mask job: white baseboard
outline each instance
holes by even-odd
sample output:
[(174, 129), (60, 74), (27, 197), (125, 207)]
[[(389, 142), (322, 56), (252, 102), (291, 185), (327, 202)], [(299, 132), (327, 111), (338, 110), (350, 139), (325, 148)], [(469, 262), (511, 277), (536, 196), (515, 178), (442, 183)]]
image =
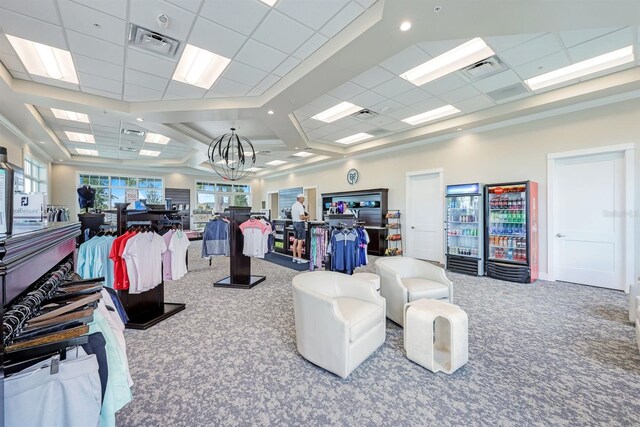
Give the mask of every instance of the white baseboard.
[(544, 280), (547, 281), (548, 279), (548, 274), (545, 272), (539, 272), (538, 275), (540, 280)]

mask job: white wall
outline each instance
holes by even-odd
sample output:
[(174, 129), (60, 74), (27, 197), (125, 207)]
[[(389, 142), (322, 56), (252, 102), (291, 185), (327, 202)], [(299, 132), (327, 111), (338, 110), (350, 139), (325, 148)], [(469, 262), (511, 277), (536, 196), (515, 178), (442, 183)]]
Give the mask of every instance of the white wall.
[(48, 193), (50, 196), (52, 187), (51, 181), (52, 171), (51, 162), (41, 156), (24, 143), (16, 138), (12, 133), (2, 126), (0, 126), (0, 146), (7, 148), (8, 159), (10, 163), (14, 164), (22, 168), (24, 167), (24, 155), (26, 154), (47, 166), (48, 170)]
[[(320, 193), (373, 188), (389, 188), (389, 209), (406, 209), (405, 178), (407, 172), (439, 168), (443, 168), (445, 185), (470, 182), (493, 183), (526, 180), (538, 181), (539, 185), (539, 198), (540, 270), (545, 276), (547, 271), (547, 154), (593, 147), (629, 143), (636, 143), (636, 210), (635, 215), (636, 277), (640, 271), (640, 179), (640, 134), (640, 100), (633, 100), (475, 134), (463, 134), (446, 141), (370, 156), (348, 159), (333, 165), (320, 167), (262, 180), (262, 200), (267, 200), (267, 192), (295, 186), (318, 186)], [(360, 180), (354, 187), (346, 183), (346, 173), (351, 168), (357, 168), (360, 173)]]

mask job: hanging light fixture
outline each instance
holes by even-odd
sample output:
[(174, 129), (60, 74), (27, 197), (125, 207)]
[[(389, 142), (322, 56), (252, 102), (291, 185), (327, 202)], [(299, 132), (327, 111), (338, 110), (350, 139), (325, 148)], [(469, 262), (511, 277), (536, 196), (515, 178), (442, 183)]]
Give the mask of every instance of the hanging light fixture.
[(232, 181), (240, 180), (248, 176), (255, 165), (256, 159), (256, 152), (253, 145), (250, 140), (235, 133), (236, 128), (231, 128), (231, 133), (226, 133), (219, 137), (213, 140), (209, 146), (208, 154), (210, 165), (217, 174), (224, 179)]

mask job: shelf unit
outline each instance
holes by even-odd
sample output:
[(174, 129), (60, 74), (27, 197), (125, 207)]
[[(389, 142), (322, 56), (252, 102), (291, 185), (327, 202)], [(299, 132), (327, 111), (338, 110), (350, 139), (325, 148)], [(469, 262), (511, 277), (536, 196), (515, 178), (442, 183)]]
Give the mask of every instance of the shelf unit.
[[(403, 245), (401, 231), (401, 225), (400, 220), (401, 214), (400, 210), (389, 210), (385, 216), (387, 233), (386, 240), (386, 245), (387, 247), (384, 254), (386, 256), (403, 256)], [(391, 240), (391, 237), (396, 235), (401, 237), (396, 240)]]

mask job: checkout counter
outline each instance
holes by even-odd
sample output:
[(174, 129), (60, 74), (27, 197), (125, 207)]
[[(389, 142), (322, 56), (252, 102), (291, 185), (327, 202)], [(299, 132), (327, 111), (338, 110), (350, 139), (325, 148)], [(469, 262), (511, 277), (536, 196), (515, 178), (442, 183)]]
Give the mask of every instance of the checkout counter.
[[(276, 219), (272, 221), (275, 228), (274, 249), (278, 253), (292, 256), (292, 249), (294, 233), (293, 230), (293, 221), (290, 219)], [(311, 238), (310, 229), (315, 225), (323, 225), (324, 221), (306, 221), (306, 233), (305, 244), (303, 247), (303, 259), (309, 259), (310, 245)]]

